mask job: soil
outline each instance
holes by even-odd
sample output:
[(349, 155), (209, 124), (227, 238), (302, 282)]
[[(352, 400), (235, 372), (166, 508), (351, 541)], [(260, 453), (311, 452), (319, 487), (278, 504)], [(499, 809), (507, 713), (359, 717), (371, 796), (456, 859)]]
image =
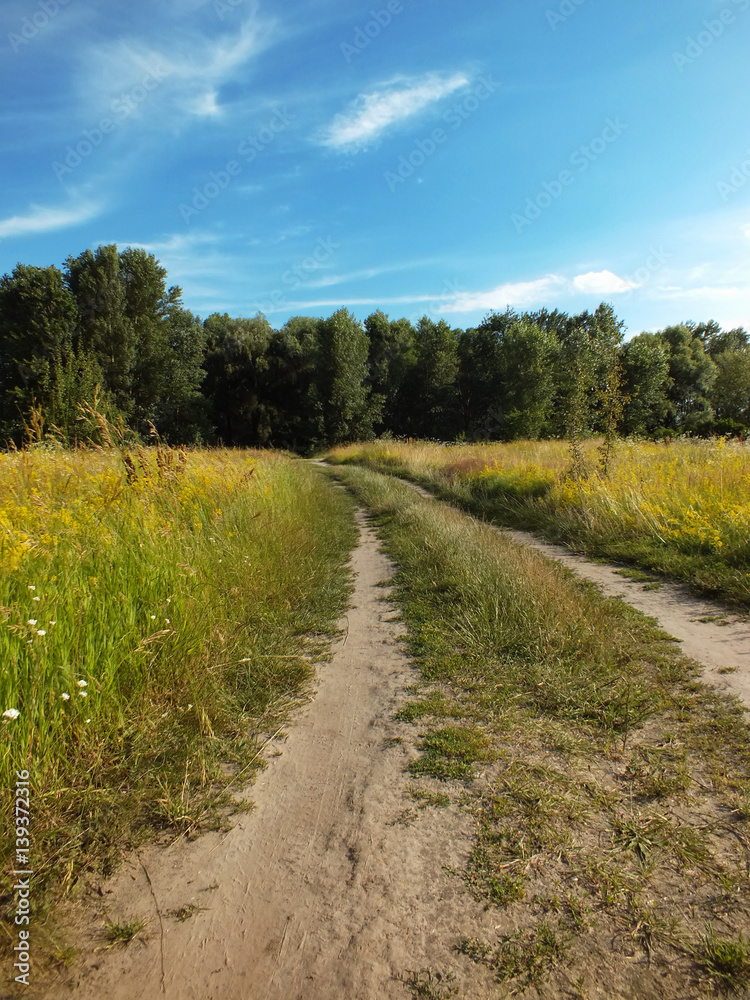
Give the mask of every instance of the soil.
[[(320, 665), (316, 695), (296, 716), (287, 738), (271, 747), (272, 760), (250, 791), (255, 805), (226, 835), (208, 833), (193, 842), (180, 841), (167, 848), (152, 846), (128, 857), (117, 875), (102, 886), (92, 886), (88, 899), (67, 917), (68, 938), (84, 957), (36, 996), (137, 1000), (161, 996), (176, 1000), (399, 1000), (411, 995), (403, 980), (409, 971), (454, 966), (456, 937), (473, 928), (478, 937), (490, 935), (495, 920), (442, 865), (464, 866), (472, 845), (473, 820), (457, 806), (421, 810), (408, 807), (406, 764), (416, 756), (412, 727), (393, 718), (416, 674), (399, 646), (400, 626), (382, 584), (393, 572), (363, 514), (358, 515), (361, 539), (352, 561), (356, 590), (331, 663)], [(146, 931), (127, 945), (106, 946), (102, 936), (106, 918), (116, 924), (139, 918), (147, 921)], [(486, 997), (479, 970), (468, 964), (460, 987), (476, 1000)]]

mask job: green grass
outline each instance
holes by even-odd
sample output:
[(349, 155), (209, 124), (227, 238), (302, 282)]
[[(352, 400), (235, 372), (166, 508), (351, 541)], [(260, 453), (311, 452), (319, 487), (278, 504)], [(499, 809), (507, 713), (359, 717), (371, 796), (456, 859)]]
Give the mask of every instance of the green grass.
[(716, 985), (721, 989), (730, 993), (745, 993), (750, 986), (750, 947), (743, 937), (732, 939), (723, 939), (716, 936), (711, 925), (703, 940), (702, 963)]
[[(422, 683), (398, 715), (413, 724), (420, 756), (408, 768), (429, 795), (437, 778), (474, 813), (475, 841), (468, 863), (454, 872), (478, 900), (497, 911), (498, 940), (479, 943), (467, 934), (463, 954), (518, 991), (540, 984), (544, 997), (568, 996), (566, 983), (595, 979), (602, 971), (589, 965), (593, 948), (626, 983), (635, 966), (612, 944), (626, 934), (629, 947), (643, 952), (652, 995), (679, 1000), (705, 967), (705, 928), (719, 908), (736, 937), (750, 932), (750, 886), (744, 856), (750, 767), (750, 736), (739, 705), (698, 683), (695, 669), (650, 621), (621, 602), (605, 598), (559, 566), (452, 507), (423, 498), (402, 482), (370, 470), (346, 466), (334, 472), (373, 514), (387, 550), (396, 563), (395, 596), (407, 627), (407, 648), (421, 671)], [(631, 981), (635, 996), (645, 980)]]
[[(0, 511), (25, 528), (34, 545), (0, 581), (0, 602), (7, 622), (0, 629), (2, 707), (16, 706), (21, 716), (3, 722), (0, 765), (3, 786), (10, 790), (16, 769), (28, 768), (31, 778), (35, 920), (90, 873), (108, 875), (124, 850), (163, 830), (169, 837), (227, 825), (233, 790), (248, 782), (262, 764), (262, 746), (284, 723), (311, 683), (314, 659), (325, 656), (351, 589), (347, 557), (356, 539), (352, 500), (304, 463), (269, 454), (232, 452), (190, 452), (184, 472), (167, 474), (153, 452), (142, 454), (132, 480), (116, 452), (104, 456), (42, 452), (6, 457), (0, 468)], [(14, 833), (8, 814), (10, 796), (5, 795), (0, 820), (0, 844), (5, 868), (13, 867)], [(46, 625), (43, 637), (27, 623), (30, 618)]]
[(107, 940), (111, 945), (120, 944), (128, 944), (144, 930), (146, 926), (146, 922), (141, 919), (134, 919), (120, 923), (107, 922), (105, 925), (105, 935)]

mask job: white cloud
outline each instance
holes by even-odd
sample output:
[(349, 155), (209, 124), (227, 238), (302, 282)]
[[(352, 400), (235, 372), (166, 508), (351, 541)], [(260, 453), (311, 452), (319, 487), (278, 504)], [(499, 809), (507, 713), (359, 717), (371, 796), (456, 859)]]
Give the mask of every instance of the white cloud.
[(502, 311), (508, 306), (524, 306), (534, 304), (544, 299), (552, 293), (558, 291), (566, 285), (565, 278), (551, 274), (539, 279), (523, 282), (502, 284), (489, 291), (481, 292), (458, 292), (440, 304), (440, 309), (447, 313), (458, 313), (476, 311)]
[(637, 283), (628, 281), (608, 270), (596, 272), (590, 272), (576, 276), (573, 280), (573, 286), (576, 291), (586, 294), (605, 295), (623, 293), (639, 287)]
[(347, 110), (335, 116), (328, 126), (324, 128), (317, 138), (319, 143), (339, 151), (354, 152), (365, 148), (374, 142), (388, 128), (416, 114), (435, 102), (468, 84), (469, 80), (465, 75), (458, 73), (448, 76), (430, 74), (418, 80), (408, 81), (403, 79), (382, 86), (374, 91), (359, 95)]
[(100, 208), (92, 203), (84, 203), (79, 205), (62, 208), (53, 208), (32, 204), (29, 213), (23, 216), (14, 216), (0, 221), (0, 238), (15, 237), (49, 232), (72, 227), (84, 223), (99, 214)]

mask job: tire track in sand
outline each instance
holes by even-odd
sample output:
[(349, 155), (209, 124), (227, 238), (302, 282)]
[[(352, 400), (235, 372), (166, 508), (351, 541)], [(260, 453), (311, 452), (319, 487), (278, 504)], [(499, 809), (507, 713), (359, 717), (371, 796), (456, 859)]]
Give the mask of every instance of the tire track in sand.
[[(461, 880), (443, 873), (442, 865), (463, 865), (472, 847), (473, 820), (455, 808), (405, 812), (406, 764), (415, 757), (412, 727), (393, 718), (416, 674), (399, 646), (399, 627), (379, 585), (392, 576), (393, 566), (380, 551), (376, 537), (360, 511), (360, 543), (351, 558), (356, 590), (332, 662), (319, 667), (317, 695), (295, 715), (281, 755), (271, 761), (249, 792), (257, 806), (226, 835), (206, 834), (194, 842), (141, 850), (103, 888), (105, 903), (92, 892), (98, 911), (91, 904), (77, 920), (76, 945), (88, 958), (45, 996), (139, 1000), (163, 996), (175, 1000), (405, 1000), (409, 991), (396, 977), (408, 970), (454, 966), (453, 943), (470, 928), (478, 936), (490, 934), (494, 918), (469, 896)], [(103, 952), (100, 935), (105, 905), (112, 921), (140, 917), (148, 920), (147, 938)], [(477, 1000), (487, 996), (481, 981), (469, 968), (461, 988)], [(201, 907), (183, 923), (168, 914), (187, 906)], [(154, 910), (155, 901), (164, 924), (163, 942)]]

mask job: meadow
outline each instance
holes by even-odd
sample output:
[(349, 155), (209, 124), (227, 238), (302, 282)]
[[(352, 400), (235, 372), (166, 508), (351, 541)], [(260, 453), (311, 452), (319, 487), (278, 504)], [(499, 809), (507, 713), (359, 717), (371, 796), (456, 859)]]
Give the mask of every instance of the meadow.
[(686, 581), (701, 591), (718, 594), (741, 604), (750, 603), (750, 447), (741, 441), (683, 439), (663, 442), (621, 441), (609, 457), (607, 475), (602, 475), (603, 441), (595, 439), (582, 442), (583, 475), (571, 476), (572, 457), (567, 443), (559, 440), (482, 445), (447, 445), (414, 441), (385, 441), (334, 448), (329, 457), (334, 462), (362, 465), (386, 473), (405, 476), (434, 490), (438, 495), (499, 524), (537, 531), (554, 541), (564, 542), (590, 555), (623, 561)]
[[(0, 781), (6, 790), (15, 786), (15, 771), (29, 770), (32, 790), (31, 827), (35, 912), (76, 884), (84, 872), (107, 873), (123, 846), (136, 845), (160, 828), (187, 834), (227, 822), (224, 806), (260, 765), (261, 742), (280, 728), (311, 683), (313, 659), (324, 654), (349, 594), (347, 558), (355, 539), (350, 501), (303, 463), (275, 454), (246, 451), (180, 451), (157, 447), (128, 452), (117, 448), (70, 451), (41, 447), (0, 456)], [(1, 831), (4, 868), (13, 867), (14, 836), (5, 795)]]

